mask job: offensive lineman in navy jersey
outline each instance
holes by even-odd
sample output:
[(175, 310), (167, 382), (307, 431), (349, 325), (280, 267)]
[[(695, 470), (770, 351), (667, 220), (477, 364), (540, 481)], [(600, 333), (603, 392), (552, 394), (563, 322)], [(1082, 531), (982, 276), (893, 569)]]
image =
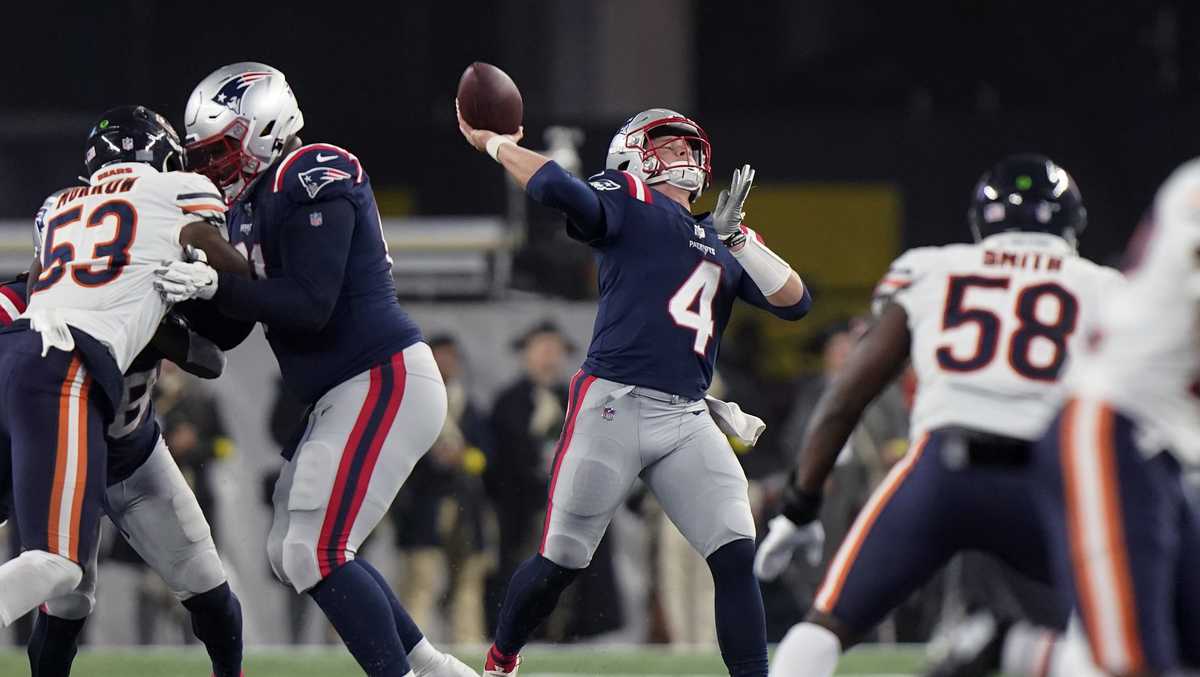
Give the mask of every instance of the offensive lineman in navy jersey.
[(731, 449), (726, 433), (753, 444), (763, 424), (731, 405), (706, 396), (724, 327), (737, 297), (789, 321), (803, 317), (811, 299), (799, 276), (742, 223), (742, 209), (755, 175), (748, 165), (735, 172), (730, 191), (723, 192), (712, 215), (693, 216), (689, 207), (710, 183), (710, 142), (695, 121), (665, 109), (649, 109), (629, 119), (610, 144), (605, 171), (584, 183), (544, 156), (517, 146), (521, 134), (507, 136), (470, 128), (459, 115), (459, 127), (471, 145), (495, 158), (534, 200), (565, 212), (569, 236), (593, 246), (599, 260), (600, 301), (586, 361), (571, 383), (567, 417), (554, 464), (540, 551), (520, 566), (511, 581), (483, 674), (496, 677), (517, 674), (520, 650), (534, 629), (550, 614), (562, 590), (587, 566), (613, 515), (639, 476), (645, 481), (681, 532), (707, 561), (714, 578), (717, 632), (723, 658), (731, 675), (767, 675), (767, 654), (762, 599), (752, 571), (755, 532), (745, 477)]
[(162, 268), (158, 287), (166, 299), (211, 298), (222, 313), (235, 320), (261, 322), (280, 366), (285, 387), (311, 405), (305, 432), (284, 454), (287, 462), (274, 490), (274, 519), (267, 546), (269, 562), (277, 578), (315, 599), (367, 675), (383, 677), (410, 675), (475, 675), (466, 665), (432, 647), (406, 613), (381, 574), (356, 555), (359, 546), (382, 518), (406, 478), (440, 431), (447, 408), (445, 389), (431, 352), (419, 330), (397, 302), (387, 249), (369, 179), (355, 155), (329, 144), (302, 145), (297, 136), (304, 119), (282, 72), (264, 64), (245, 62), (217, 69), (193, 90), (185, 113), (188, 166), (212, 179), (230, 203), (230, 240), (248, 255), (258, 279), (245, 280), (219, 274), (201, 262)]

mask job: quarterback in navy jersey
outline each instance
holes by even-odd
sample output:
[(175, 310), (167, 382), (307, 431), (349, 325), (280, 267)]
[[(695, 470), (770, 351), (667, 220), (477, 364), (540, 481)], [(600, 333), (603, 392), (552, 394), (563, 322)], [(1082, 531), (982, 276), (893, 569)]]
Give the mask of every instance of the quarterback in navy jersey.
[(381, 677), (475, 674), (458, 660), (433, 648), (407, 614), (381, 574), (356, 554), (359, 546), (383, 517), (409, 473), (440, 432), (447, 408), (444, 383), (418, 328), (398, 304), (386, 245), (368, 175), (355, 155), (332, 144), (302, 144), (297, 135), (304, 121), (295, 97), (282, 72), (264, 64), (247, 62), (221, 67), (199, 83), (190, 96), (185, 115), (188, 166), (213, 180), (229, 203), (229, 240), (250, 259), (256, 279), (238, 279), (213, 270), (200, 260), (160, 269), (159, 289), (167, 300), (211, 299), (219, 311), (233, 320), (263, 323), (287, 389), (311, 406), (304, 434), (283, 453), (287, 461), (273, 492), (274, 517), (267, 545), (268, 559), (276, 578), (317, 602), (366, 674)]
[(550, 159), (516, 145), (521, 136), (472, 129), (460, 115), (459, 127), (472, 146), (497, 160), (534, 200), (562, 211), (568, 217), (567, 234), (593, 247), (599, 262), (600, 301), (587, 359), (571, 383), (567, 417), (554, 461), (546, 518), (539, 552), (520, 566), (511, 581), (483, 673), (489, 676), (514, 675), (520, 665), (519, 652), (532, 632), (552, 610), (560, 593), (589, 562), (613, 515), (640, 476), (678, 528), (708, 563), (714, 579), (717, 633), (723, 657), (731, 675), (767, 675), (766, 635), (761, 596), (752, 572), (755, 534), (744, 475), (730, 448), (727, 433), (753, 444), (763, 423), (732, 405), (707, 396), (722, 334), (736, 298), (793, 321), (806, 314), (812, 299), (798, 275), (741, 221), (755, 172), (747, 165), (735, 171), (730, 190), (721, 194), (714, 213), (694, 216), (690, 207), (711, 181), (711, 149), (706, 135), (697, 123), (669, 109), (650, 109), (632, 117), (617, 133), (609, 148), (605, 171), (582, 182)]

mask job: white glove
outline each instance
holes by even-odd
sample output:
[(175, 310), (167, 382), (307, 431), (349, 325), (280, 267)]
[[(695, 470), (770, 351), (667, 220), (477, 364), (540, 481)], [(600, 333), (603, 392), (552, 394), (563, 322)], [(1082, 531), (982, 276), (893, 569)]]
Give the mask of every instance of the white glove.
[(155, 288), (168, 303), (176, 303), (191, 299), (209, 300), (214, 296), (218, 285), (217, 272), (204, 261), (201, 255), (196, 261), (166, 261), (155, 270), (156, 279), (154, 283)]
[(820, 522), (815, 520), (803, 526), (797, 526), (784, 515), (778, 515), (768, 522), (769, 533), (757, 549), (754, 564), (754, 572), (757, 578), (764, 581), (774, 580), (787, 568), (797, 548), (804, 548), (806, 559), (810, 566), (815, 566), (820, 563), (825, 537), (824, 531)]
[(748, 164), (735, 172), (729, 189), (721, 192), (712, 216), (713, 226), (722, 242), (731, 248), (741, 244), (745, 238), (740, 229), (744, 216), (744, 205), (754, 180), (755, 172)]

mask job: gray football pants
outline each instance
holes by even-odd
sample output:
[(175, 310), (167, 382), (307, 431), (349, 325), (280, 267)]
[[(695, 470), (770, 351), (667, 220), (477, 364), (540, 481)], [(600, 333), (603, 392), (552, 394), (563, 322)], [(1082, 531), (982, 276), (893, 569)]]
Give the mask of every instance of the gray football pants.
[[(125, 535), (133, 548), (181, 601), (215, 588), (227, 579), (211, 535), (209, 525), (194, 495), (160, 435), (153, 453), (127, 479), (107, 488), (108, 516)], [(46, 602), (48, 613), (59, 618), (78, 619), (88, 616), (94, 608), (95, 602), (98, 547), (100, 540), (98, 536), (92, 541), (95, 545), (86, 560), (83, 578), (76, 590)]]
[(578, 372), (572, 381), (567, 415), (554, 463), (540, 554), (563, 568), (582, 569), (588, 565), (618, 506), (627, 498), (637, 478), (641, 476), (668, 516), (695, 550), (705, 557), (733, 540), (756, 537), (748, 496), (748, 483), (727, 438), (717, 427), (704, 400), (691, 400), (647, 388), (624, 385)]

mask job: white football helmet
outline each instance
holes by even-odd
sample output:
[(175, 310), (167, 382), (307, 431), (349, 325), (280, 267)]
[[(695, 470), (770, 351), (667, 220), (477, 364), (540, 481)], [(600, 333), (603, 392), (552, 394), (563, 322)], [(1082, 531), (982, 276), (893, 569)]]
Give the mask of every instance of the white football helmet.
[[(706, 133), (696, 122), (670, 109), (654, 108), (636, 114), (619, 129), (611, 141), (606, 160), (606, 168), (626, 171), (639, 177), (648, 184), (666, 183), (689, 191), (691, 202), (697, 200), (711, 181), (711, 147)], [(684, 138), (692, 150), (690, 159), (670, 162), (659, 156), (655, 140), (667, 136)]]
[(295, 97), (282, 72), (263, 63), (241, 62), (219, 68), (201, 81), (192, 92), (185, 110), (185, 147), (187, 169), (209, 177), (222, 191), (227, 201), (233, 203), (285, 150), (288, 143), (303, 126), (303, 117)]

